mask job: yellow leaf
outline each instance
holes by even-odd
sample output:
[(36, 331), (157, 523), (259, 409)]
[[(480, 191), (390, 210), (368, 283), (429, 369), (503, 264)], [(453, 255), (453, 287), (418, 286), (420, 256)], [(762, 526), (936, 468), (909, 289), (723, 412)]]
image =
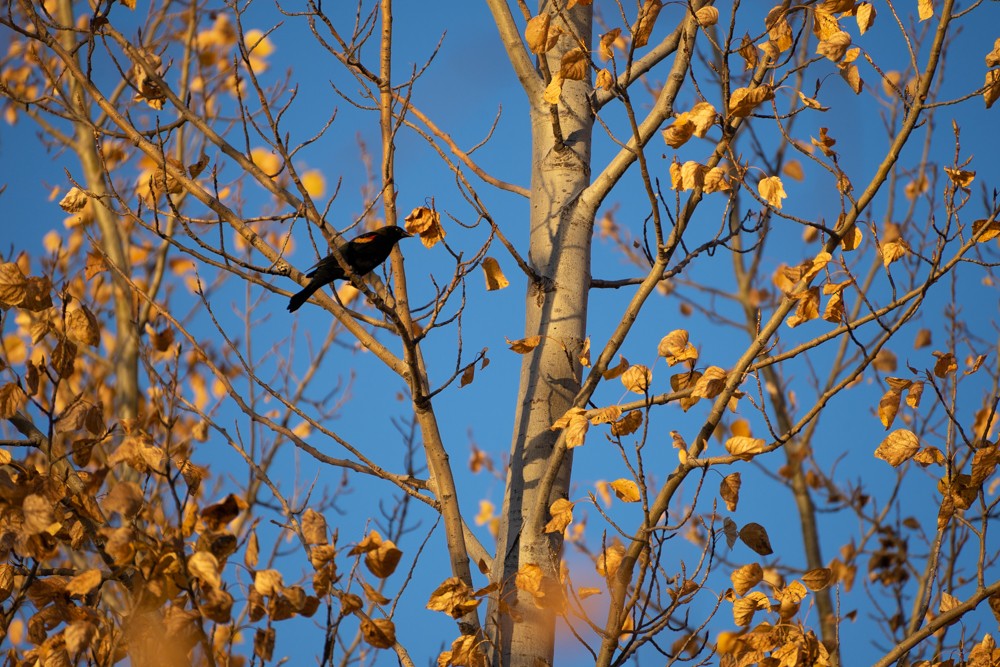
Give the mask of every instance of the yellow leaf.
[(936, 377), (943, 378), (952, 373), (956, 372), (957, 368), (957, 362), (953, 353), (947, 353), (933, 352), (934, 355), (937, 359), (933, 371)]
[(766, 595), (758, 591), (754, 591), (745, 597), (735, 600), (733, 604), (733, 609), (734, 623), (738, 626), (744, 627), (749, 626), (752, 622), (755, 611), (769, 609), (770, 607), (770, 602)]
[(789, 49), (793, 42), (792, 33), (792, 29), (786, 17), (784, 8), (779, 6), (773, 8), (768, 14), (765, 19), (765, 24), (768, 30), (768, 36), (779, 54)]
[(933, 0), (918, 0), (918, 11), (919, 19), (921, 22), (930, 18), (934, 15), (934, 11)]
[(986, 72), (983, 96), (985, 104), (987, 109), (991, 108), (992, 106), (1000, 96), (1000, 69), (991, 69)]
[(611, 486), (619, 500), (628, 503), (640, 501), (640, 493), (637, 484), (632, 480), (622, 478), (611, 482)]
[(869, 2), (860, 2), (855, 9), (855, 16), (859, 30), (860, 35), (864, 35), (867, 30), (873, 25), (877, 13), (873, 5)]
[(221, 580), (218, 561), (212, 553), (204, 551), (199, 551), (191, 555), (187, 561), (187, 569), (190, 576), (199, 579), (212, 588), (218, 588), (221, 584)]
[(551, 426), (549, 430), (566, 430), (566, 444), (567, 448), (573, 448), (584, 444), (586, 434), (589, 427), (590, 423), (585, 416), (585, 410), (575, 407), (570, 409)]
[(470, 587), (458, 577), (452, 577), (441, 583), (432, 593), (425, 608), (434, 611), (441, 611), (447, 613), (453, 618), (457, 619), (477, 608), (481, 601), (474, 597), (472, 588)]
[(419, 235), (422, 243), (426, 248), (431, 248), (444, 238), (446, 234), (440, 220), (440, 214), (435, 210), (425, 207), (416, 207), (405, 219), (405, 228), (407, 232)]
[(505, 339), (513, 352), (520, 354), (524, 354), (533, 350), (540, 345), (543, 336), (535, 335), (526, 338), (513, 341), (505, 337)]
[(833, 571), (829, 568), (816, 568), (805, 573), (802, 577), (802, 581), (811, 591), (819, 591), (828, 587), (833, 580)]
[(720, 367), (714, 366), (709, 366), (701, 375), (696, 382), (692, 391), (692, 396), (699, 398), (714, 398), (720, 394), (724, 388), (728, 377), (726, 371)]
[(659, 342), (657, 351), (659, 356), (663, 356), (666, 360), (668, 365), (672, 366), (684, 361), (695, 361), (699, 358), (697, 350), (689, 341), (689, 335), (686, 330), (680, 329), (671, 331)]
[(889, 434), (880, 444), (874, 453), (875, 457), (884, 460), (894, 467), (898, 466), (915, 455), (919, 448), (919, 440), (915, 434), (905, 429), (899, 429)]
[(90, 593), (98, 587), (102, 581), (102, 575), (99, 569), (89, 569), (71, 578), (66, 584), (65, 590), (68, 595), (81, 597)]
[(750, 461), (755, 454), (763, 453), (767, 443), (762, 439), (743, 436), (736, 436), (728, 438), (725, 444), (726, 450), (732, 455), (743, 460)]
[(363, 638), (365, 642), (374, 647), (384, 649), (390, 648), (396, 644), (395, 627), (392, 621), (386, 618), (371, 619), (363, 618), (361, 622), (360, 629)]
[(779, 177), (775, 176), (762, 178), (758, 184), (758, 190), (762, 198), (770, 205), (779, 210), (782, 208), (782, 199), (787, 198), (787, 195), (783, 189), (783, 185)]
[(577, 589), (577, 594), (580, 599), (585, 599), (594, 595), (602, 594), (602, 592), (599, 588), (591, 587), (582, 587)]
[(595, 83), (595, 87), (605, 90), (610, 90), (614, 84), (614, 77), (605, 67), (598, 71)]
[(618, 437), (632, 434), (643, 424), (643, 413), (639, 410), (633, 410), (628, 413), (622, 418), (612, 423), (611, 428), (612, 435)]
[(552, 518), (546, 525), (544, 529), (544, 533), (561, 533), (573, 522), (573, 510), (574, 504), (566, 499), (558, 499), (550, 505), (549, 511)]
[(842, 31), (835, 33), (825, 40), (819, 42), (816, 49), (816, 53), (825, 57), (834, 62), (838, 62), (843, 59), (851, 43), (851, 37), (849, 33)]
[(624, 372), (621, 377), (621, 382), (628, 391), (639, 394), (644, 394), (648, 391), (651, 381), (651, 372), (649, 368), (640, 364), (631, 367)]
[(773, 87), (768, 84), (763, 84), (754, 88), (739, 88), (733, 91), (730, 98), (728, 109), (730, 115), (741, 117), (748, 116), (757, 106), (763, 102), (774, 98)]
[[(719, 191), (727, 191), (731, 190), (731, 185), (727, 178), (728, 172), (724, 167), (714, 167), (707, 172), (704, 176), (703, 190), (705, 194), (709, 194)], [(688, 304), (682, 304), (682, 309), (687, 305)]]
[(618, 405), (613, 405), (602, 409), (591, 412), (590, 422), (595, 425), (613, 422), (619, 419), (621, 415), (621, 409)]
[(549, 39), (550, 17), (547, 13), (531, 18), (528, 22), (525, 31), (525, 38), (529, 49), (532, 53), (539, 54), (544, 53), (554, 46), (554, 39), (550, 44)]
[(491, 257), (485, 257), (482, 266), (485, 276), (487, 291), (493, 291), (503, 289), (509, 285), (509, 281), (505, 276), (502, 271), (497, 260)]
[(796, 311), (786, 322), (789, 327), (794, 328), (806, 322), (810, 321), (819, 317), (819, 287), (811, 287), (806, 290), (794, 296), (797, 302)]
[(1000, 221), (996, 220), (981, 219), (973, 222), (972, 229), (973, 236), (979, 244), (993, 239), (1000, 235)]
[(906, 255), (908, 251), (908, 245), (901, 239), (899, 240), (881, 244), (881, 252), (884, 266), (887, 268), (890, 264), (900, 259)]
[(711, 26), (717, 24), (719, 17), (719, 12), (717, 8), (709, 6), (705, 6), (695, 12), (695, 17), (701, 27), (706, 28)]
[(27, 400), (27, 396), (18, 384), (10, 382), (0, 387), (0, 419), (10, 419), (23, 407)]
[(619, 38), (621, 33), (621, 28), (614, 28), (614, 29), (600, 36), (599, 57), (605, 61), (611, 59), (614, 55), (613, 47)]
[(598, 558), (596, 566), (597, 572), (601, 575), (607, 578), (614, 576), (622, 561), (625, 555), (625, 547), (616, 541), (604, 549)]
[(660, 0), (645, 0), (640, 11), (636, 21), (631, 30), (633, 37), (634, 48), (641, 48), (647, 44), (658, 15), (663, 6)]
[(323, 197), (325, 193), (326, 187), (325, 179), (321, 172), (317, 170), (310, 170), (301, 175), (301, 182), (308, 195), (314, 199)]
[(781, 172), (793, 180), (800, 182), (804, 180), (804, 172), (801, 163), (797, 160), (788, 160)]
[(580, 48), (576, 48), (565, 53), (562, 57), (559, 72), (564, 80), (583, 80), (587, 75), (589, 64), (587, 56), (587, 52)]
[(741, 477), (740, 473), (736, 472), (728, 475), (724, 478), (720, 484), (720, 495), (726, 504), (727, 508), (730, 512), (736, 511), (739, 500), (739, 493), (741, 486)]
[(553, 105), (558, 104), (561, 94), (563, 79), (562, 73), (555, 73), (550, 82), (545, 89), (543, 95), (543, 100), (547, 103)]
[(851, 229), (846, 231), (841, 239), (841, 248), (846, 252), (853, 251), (859, 247), (863, 239), (863, 233), (855, 224)]
[(763, 571), (760, 565), (756, 563), (752, 563), (741, 567), (735, 570), (731, 575), (734, 590), (738, 596), (742, 597), (755, 586), (763, 580)]
[(944, 170), (954, 185), (961, 188), (968, 188), (975, 178), (976, 172), (944, 167)]

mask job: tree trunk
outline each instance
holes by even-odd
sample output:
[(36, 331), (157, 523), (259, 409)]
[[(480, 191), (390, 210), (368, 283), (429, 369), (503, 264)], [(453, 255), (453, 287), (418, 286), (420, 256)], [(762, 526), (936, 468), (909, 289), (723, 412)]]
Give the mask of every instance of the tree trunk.
[[(549, 427), (570, 408), (580, 386), (581, 368), (579, 357), (586, 334), (593, 213), (578, 205), (579, 196), (590, 183), (590, 158), (593, 117), (590, 101), (591, 81), (565, 81), (555, 123), (552, 107), (541, 100), (532, 100), (532, 164), (529, 260), (538, 278), (527, 287), (525, 337), (542, 336), (541, 344), (523, 358), (508, 477), (492, 579), (503, 584), (505, 603), (514, 609), (491, 610), (489, 635), (494, 649), (493, 665), (534, 667), (552, 663), (557, 602), (540, 609), (533, 594), (515, 588), (517, 572), (532, 564), (541, 568), (546, 590), (557, 591), (563, 534), (527, 534), (527, 518), (538, 505), (539, 482), (548, 467), (558, 434)], [(561, 27), (587, 44), (591, 43), (592, 8), (579, 5), (562, 14), (570, 23), (558, 22)], [(567, 496), (572, 458), (566, 455), (557, 481), (543, 506)], [(573, 40), (562, 38), (559, 45), (547, 54), (550, 72), (558, 71), (562, 55), (574, 47)], [(547, 11), (546, 3), (542, 3), (540, 13)]]

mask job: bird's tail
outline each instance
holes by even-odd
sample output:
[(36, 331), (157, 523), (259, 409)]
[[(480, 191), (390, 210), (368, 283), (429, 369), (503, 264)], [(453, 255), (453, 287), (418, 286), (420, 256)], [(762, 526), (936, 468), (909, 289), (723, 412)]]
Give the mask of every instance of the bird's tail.
[(320, 284), (313, 281), (300, 291), (292, 296), (287, 307), (289, 312), (293, 312), (299, 309), (321, 286)]

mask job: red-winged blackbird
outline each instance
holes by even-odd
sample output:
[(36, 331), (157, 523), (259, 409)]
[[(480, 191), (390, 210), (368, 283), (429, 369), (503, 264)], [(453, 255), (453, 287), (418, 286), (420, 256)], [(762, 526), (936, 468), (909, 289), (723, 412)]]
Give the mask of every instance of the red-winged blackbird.
[[(394, 225), (380, 228), (374, 231), (362, 234), (340, 247), (340, 251), (346, 263), (354, 274), (361, 277), (372, 271), (386, 260), (395, 244), (401, 239), (412, 236), (402, 228)], [(338, 279), (346, 279), (345, 272), (335, 257), (331, 254), (319, 261), (307, 275), (311, 280), (301, 291), (292, 296), (287, 308), (290, 312), (294, 312), (310, 298), (313, 294), (324, 286)]]

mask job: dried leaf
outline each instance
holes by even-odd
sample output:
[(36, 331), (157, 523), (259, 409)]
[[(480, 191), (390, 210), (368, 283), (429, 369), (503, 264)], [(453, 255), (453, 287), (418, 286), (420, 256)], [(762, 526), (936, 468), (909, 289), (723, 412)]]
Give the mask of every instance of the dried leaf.
[(452, 577), (446, 580), (433, 591), (425, 608), (434, 611), (441, 611), (447, 613), (453, 618), (458, 619), (475, 609), (480, 604), (480, 600), (474, 598), (472, 589), (458, 577)]
[(611, 486), (619, 500), (627, 503), (638, 502), (641, 497), (637, 484), (632, 480), (622, 478), (611, 482)]
[(686, 330), (681, 329), (672, 331), (659, 341), (657, 351), (658, 355), (664, 357), (669, 365), (672, 366), (684, 361), (695, 361), (699, 358), (697, 350), (689, 341), (689, 336)]
[(643, 424), (643, 413), (639, 410), (633, 410), (628, 413), (621, 419), (612, 423), (611, 428), (612, 435), (618, 437), (632, 434)]
[(491, 257), (485, 257), (482, 266), (485, 275), (486, 287), (488, 291), (502, 290), (509, 285), (509, 281), (505, 276), (502, 271), (497, 260)]
[(784, 190), (780, 178), (776, 176), (761, 179), (758, 185), (758, 190), (762, 198), (770, 205), (779, 210), (782, 208), (782, 199), (787, 198), (787, 195)]
[(214, 589), (221, 587), (221, 579), (218, 560), (212, 553), (205, 551), (198, 551), (191, 555), (187, 561), (187, 568), (188, 574), (192, 577), (200, 580), (209, 586)]
[(731, 512), (735, 512), (739, 501), (739, 493), (741, 485), (741, 476), (739, 472), (735, 472), (726, 476), (720, 484), (720, 495), (726, 504), (727, 509)]
[(732, 455), (740, 459), (748, 461), (752, 459), (754, 455), (762, 453), (766, 447), (766, 443), (763, 439), (741, 436), (735, 436), (728, 439), (725, 443), (726, 450)]
[(631, 29), (634, 47), (639, 48), (643, 47), (647, 44), (657, 18), (663, 6), (661, 0), (645, 0), (641, 8), (636, 22)]
[(648, 392), (651, 381), (651, 372), (649, 368), (641, 364), (637, 364), (632, 366), (623, 373), (621, 377), (621, 382), (628, 391), (639, 394), (644, 395)]
[(391, 648), (396, 642), (395, 627), (392, 621), (386, 618), (374, 619), (362, 618), (360, 629), (364, 641), (373, 647), (382, 649)]
[(425, 207), (416, 207), (405, 219), (405, 228), (407, 232), (419, 235), (424, 247), (431, 248), (443, 239), (446, 233), (441, 223), (440, 214), (435, 210)]
[(919, 448), (919, 440), (915, 434), (905, 429), (899, 429), (889, 434), (880, 444), (873, 454), (878, 458), (884, 460), (894, 467), (898, 466), (915, 455)]
[(734, 590), (738, 596), (742, 597), (755, 586), (763, 580), (763, 571), (760, 565), (756, 563), (752, 563), (741, 567), (731, 573), (731, 580), (733, 584)]
[(572, 522), (573, 518), (573, 510), (574, 504), (566, 499), (558, 499), (550, 505), (549, 511), (552, 518), (546, 525), (544, 529), (544, 533), (557, 533), (561, 534)]
[(535, 335), (527, 338), (512, 341), (508, 338), (505, 338), (511, 350), (519, 354), (524, 354), (533, 350), (541, 344), (543, 337), (540, 335)]
[(741, 540), (751, 549), (760, 555), (765, 556), (770, 555), (773, 551), (766, 530), (759, 524), (751, 522), (743, 526), (739, 534)]
[(585, 415), (586, 411), (581, 408), (571, 408), (551, 426), (549, 430), (566, 430), (566, 447), (573, 448), (584, 444), (586, 433), (590, 424)]

